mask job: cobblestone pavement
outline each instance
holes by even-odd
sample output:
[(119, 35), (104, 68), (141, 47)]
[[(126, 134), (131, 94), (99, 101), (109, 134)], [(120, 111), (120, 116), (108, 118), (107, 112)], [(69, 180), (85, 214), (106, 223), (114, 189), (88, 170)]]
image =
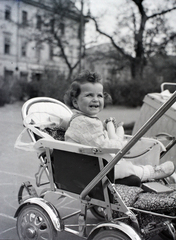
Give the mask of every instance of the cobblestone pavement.
[[(23, 181), (30, 181), (35, 187), (35, 181), (34, 176), (38, 167), (38, 161), (35, 153), (27, 152), (15, 149), (14, 148), (14, 144), (17, 137), (22, 130), (23, 129), (22, 125), (21, 114), (20, 114), (22, 103), (16, 103), (12, 105), (8, 105), (0, 108), (0, 194), (0, 240), (19, 240), (16, 231), (16, 220), (14, 217), (14, 215), (18, 206), (17, 196), (19, 187)], [(63, 200), (62, 205), (62, 211), (68, 211), (68, 209), (75, 209), (79, 208), (77, 201), (71, 198), (67, 200), (68, 201)], [(60, 234), (58, 239), (63, 240), (63, 239), (72, 240), (79, 240), (80, 238), (74, 235), (69, 234), (64, 232)], [(159, 238), (155, 238), (155, 240), (159, 240)], [(95, 221), (95, 219), (92, 220)]]

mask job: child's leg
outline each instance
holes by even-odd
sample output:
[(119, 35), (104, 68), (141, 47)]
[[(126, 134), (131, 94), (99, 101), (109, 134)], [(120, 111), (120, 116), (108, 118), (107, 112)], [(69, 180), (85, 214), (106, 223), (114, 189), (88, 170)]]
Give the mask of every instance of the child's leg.
[(128, 161), (124, 159), (120, 160), (115, 166), (115, 179), (121, 179), (132, 175), (136, 175), (137, 176), (141, 179), (143, 175), (143, 171), (144, 173), (143, 167), (135, 165), (130, 161)]
[(173, 174), (175, 170), (175, 168), (173, 162), (169, 161), (166, 162), (154, 167), (150, 165), (148, 165), (142, 166), (144, 171), (143, 174), (143, 175), (141, 179), (142, 182), (149, 180), (156, 179), (160, 179), (165, 178)]
[(161, 179), (169, 176), (172, 175), (175, 170), (175, 168), (173, 162), (169, 161), (166, 162), (160, 165), (154, 167), (150, 165), (140, 166), (135, 165), (131, 162), (123, 159), (124, 160), (118, 161), (120, 162), (115, 165), (115, 179), (119, 179), (124, 178), (129, 176), (134, 175), (138, 176), (143, 182), (148, 180), (157, 179)]

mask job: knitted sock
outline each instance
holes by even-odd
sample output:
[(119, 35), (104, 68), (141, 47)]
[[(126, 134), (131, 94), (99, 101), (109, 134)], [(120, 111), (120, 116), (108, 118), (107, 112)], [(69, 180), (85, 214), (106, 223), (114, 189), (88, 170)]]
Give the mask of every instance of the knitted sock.
[(149, 165), (145, 165), (147, 166), (142, 166), (143, 170), (143, 175), (141, 179), (142, 183), (144, 181), (148, 181), (146, 180), (152, 179), (152, 177), (154, 173), (154, 171), (155, 171), (153, 166)]

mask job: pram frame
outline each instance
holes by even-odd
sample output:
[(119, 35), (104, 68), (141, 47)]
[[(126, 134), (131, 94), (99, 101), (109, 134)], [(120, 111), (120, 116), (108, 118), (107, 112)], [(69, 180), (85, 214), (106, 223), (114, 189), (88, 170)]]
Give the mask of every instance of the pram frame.
[[(134, 136), (127, 144), (122, 150), (118, 151), (112, 161), (102, 168), (100, 172), (85, 188), (80, 194), (79, 196), (81, 203), (81, 211), (73, 214), (80, 214), (78, 223), (79, 231), (77, 232), (74, 230), (65, 227), (65, 230), (73, 233), (88, 239), (91, 239), (101, 228), (106, 227), (117, 229), (123, 232), (132, 239), (140, 240), (142, 239), (139, 233), (139, 227), (134, 213), (130, 212), (133, 210), (138, 211), (138, 209), (131, 208), (126, 206), (121, 200), (120, 196), (116, 190), (116, 195), (117, 195), (120, 207), (118, 209), (116, 204), (111, 204), (107, 198), (104, 203), (99, 200), (87, 198), (88, 195), (93, 188), (102, 180), (106, 183), (108, 181), (106, 175), (112, 170), (115, 165), (131, 148), (145, 133), (172, 105), (176, 100), (176, 91), (169, 100), (164, 104), (158, 110)], [(54, 140), (49, 140), (41, 139), (36, 142), (35, 147), (38, 149), (45, 149), (48, 162), (47, 168), (49, 172), (50, 184), (52, 191), (59, 191), (55, 186), (54, 180), (52, 176), (52, 172), (51, 157), (50, 155), (51, 149), (57, 149), (68, 150), (68, 146), (67, 143), (58, 142)], [(97, 205), (107, 209), (107, 217), (108, 223), (101, 223), (94, 228), (87, 237), (86, 230), (86, 219), (87, 209), (92, 205)], [(68, 151), (78, 152), (76, 153), (81, 154), (88, 150), (93, 152), (87, 155), (98, 156), (99, 162), (102, 163), (102, 154), (100, 149), (100, 151), (95, 148), (88, 147), (84, 147), (78, 144), (71, 144), (72, 148)], [(134, 229), (127, 225), (123, 223), (113, 219), (112, 214), (112, 210), (118, 211), (122, 211), (124, 213), (132, 220)], [(43, 205), (40, 202), (40, 197), (36, 202), (36, 199), (30, 198), (23, 202), (20, 206), (15, 215), (17, 217), (24, 205), (35, 202), (41, 206)], [(62, 219), (55, 215), (55, 219), (51, 219), (56, 230), (63, 230), (64, 228), (58, 226), (62, 226)], [(176, 219), (176, 217), (172, 217), (161, 214), (156, 214), (167, 218)], [(145, 211), (150, 214), (153, 214), (153, 212)], [(45, 210), (49, 213), (52, 210), (48, 209), (50, 210)], [(111, 184), (111, 191), (115, 190), (113, 189)], [(59, 219), (59, 224), (57, 223)], [(63, 194), (63, 191), (60, 192)]]
[[(112, 210), (120, 212), (125, 213), (126, 217), (131, 219), (132, 225), (137, 232), (140, 232), (139, 227), (136, 218), (135, 214), (130, 211), (134, 211), (135, 213), (140, 212), (161, 217), (172, 220), (172, 219), (176, 219), (176, 217), (174, 217), (167, 215), (156, 213), (151, 211), (147, 211), (139, 209), (137, 209), (133, 207), (127, 207), (122, 200), (118, 192), (113, 187), (113, 183), (110, 182), (109, 186), (110, 190), (115, 192), (112, 194), (116, 194), (118, 204), (118, 208), (117, 206), (117, 202), (116, 204), (111, 203), (109, 199), (107, 197), (104, 202), (93, 198), (89, 198), (88, 196), (91, 190), (90, 188), (89, 191), (84, 199), (80, 199), (82, 207), (81, 206), (81, 211), (77, 212), (82, 215), (80, 216), (84, 216), (86, 211), (85, 208), (90, 208), (92, 204), (93, 205), (98, 206), (104, 208), (106, 208), (107, 213), (107, 217), (106, 215), (108, 221), (112, 221), (113, 219), (112, 214)], [(82, 145), (78, 144), (73, 144), (71, 148), (71, 149), (68, 150), (67, 146), (64, 145), (69, 143), (59, 143), (55, 140), (48, 140), (42, 139), (38, 141), (37, 141), (35, 145), (37, 149), (38, 148), (40, 147), (45, 148), (48, 153), (49, 163), (51, 163), (50, 153), (51, 149), (51, 148), (61, 150), (66, 150), (70, 152), (77, 152), (78, 154), (82, 154), (82, 150), (83, 152), (87, 152), (87, 150), (91, 151), (92, 149), (92, 153), (87, 154), (94, 157), (97, 156), (99, 161), (99, 162), (103, 170), (102, 162), (102, 158), (103, 154), (98, 152), (97, 150), (96, 152), (90, 147), (85, 146), (85, 150)], [(59, 192), (60, 190), (56, 188), (53, 178), (50, 182), (52, 191), (56, 191)], [(86, 237), (85, 233), (86, 223), (85, 223), (84, 227), (84, 231), (77, 233), (77, 235), (84, 237)], [(104, 181), (110, 181), (105, 177)], [(65, 193), (68, 194), (70, 193), (64, 190)], [(50, 164), (49, 168), (53, 168)], [(69, 228), (69, 232), (72, 232), (71, 228), (70, 230)], [(105, 196), (107, 195), (107, 191), (104, 195)], [(95, 178), (91, 181), (94, 182)], [(79, 199), (81, 195), (80, 193), (79, 197)], [(74, 212), (74, 214), (72, 216), (76, 214)], [(85, 218), (86, 220), (86, 215)], [(74, 233), (75, 235), (75, 230)], [(67, 230), (68, 231), (68, 227)]]
[(116, 155), (113, 159), (96, 177), (93, 182), (90, 183), (84, 190), (81, 194), (79, 198), (84, 199), (88, 192), (103, 178), (122, 157), (133, 147), (136, 143), (150, 128), (171, 106), (175, 103), (176, 99), (176, 92), (175, 92), (168, 101), (161, 106), (153, 115), (138, 131), (132, 138)]
[[(126, 214), (126, 218), (130, 218), (133, 226), (135, 225), (139, 232), (139, 228), (135, 214), (131, 212), (130, 208), (125, 205), (118, 192), (115, 190), (113, 183), (110, 189), (112, 191), (116, 194), (116, 199), (119, 203), (114, 204), (110, 202), (107, 185), (111, 185), (111, 183), (107, 177), (103, 179), (103, 192), (105, 200), (104, 201), (87, 196), (85, 199), (81, 199), (81, 210), (70, 215), (69, 217), (79, 214), (78, 225), (73, 225), (79, 227), (79, 230), (80, 231), (76, 231), (67, 227), (65, 230), (69, 232), (73, 233), (82, 237), (88, 237), (87, 239), (91, 239), (91, 237), (96, 233), (92, 230), (90, 235), (87, 236), (86, 230), (87, 226), (86, 221), (87, 209), (91, 208), (91, 206), (98, 206), (102, 208), (106, 209), (106, 221), (113, 221), (112, 210), (121, 212)], [(48, 167), (49, 172), (52, 171), (51, 160), (51, 148), (57, 150), (66, 150), (69, 152), (73, 152), (78, 154), (82, 154), (82, 151), (87, 150), (92, 148), (84, 147), (79, 144), (71, 144), (71, 149), (68, 149), (63, 142), (59, 143), (55, 140), (48, 140), (42, 139), (37, 141), (35, 145), (36, 148), (40, 147), (45, 148), (48, 161)], [(119, 227), (120, 225), (120, 229), (124, 231), (131, 239), (135, 239), (135, 238), (139, 239), (135, 232), (131, 231), (127, 232), (130, 228), (126, 229), (126, 225), (120, 223), (116, 222)], [(92, 149), (92, 153), (87, 154), (93, 157), (96, 155), (101, 169), (103, 169), (103, 157), (106, 156), (101, 153), (94, 153), (94, 149)], [(65, 190), (60, 190), (56, 188), (53, 178), (50, 178), (50, 186), (51, 190), (63, 194), (69, 194), (69, 192)], [(63, 217), (62, 220), (66, 219), (68, 217)], [(99, 229), (96, 225), (96, 232)], [(89, 223), (89, 227), (94, 225), (90, 224)], [(101, 224), (101, 228), (105, 225)], [(70, 147), (70, 143), (65, 143), (68, 144)], [(82, 226), (82, 229), (80, 229), (80, 226)], [(115, 228), (119, 229), (117, 226)]]
[[(27, 117), (28, 113), (29, 110), (32, 105), (36, 103), (44, 103), (42, 102), (58, 104), (58, 101), (58, 100), (48, 97), (36, 97), (31, 99), (30, 99), (26, 102), (23, 104), (21, 114), (22, 112), (22, 118), (23, 120)], [(39, 187), (43, 185), (47, 184), (50, 182), (46, 182), (41, 184), (41, 177), (44, 171), (49, 181), (50, 177), (50, 174), (44, 160), (42, 153), (39, 152), (38, 155), (38, 157), (41, 163), (39, 166), (38, 172), (35, 174), (36, 182), (37, 187)], [(29, 135), (32, 141), (32, 142), (36, 142), (36, 137), (35, 137), (33, 132), (29, 129), (27, 129)], [(59, 102), (59, 103), (63, 108), (67, 108), (65, 109), (72, 114), (72, 112), (66, 105), (61, 102)]]

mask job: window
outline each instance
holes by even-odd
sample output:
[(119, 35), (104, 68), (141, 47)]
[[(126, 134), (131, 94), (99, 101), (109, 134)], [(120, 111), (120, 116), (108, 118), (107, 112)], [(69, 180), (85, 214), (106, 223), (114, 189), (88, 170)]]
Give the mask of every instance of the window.
[(41, 30), (42, 21), (41, 16), (37, 15), (37, 19), (36, 28), (39, 30)]
[(26, 11), (22, 11), (22, 23), (23, 25), (27, 25), (27, 12)]
[(36, 81), (40, 81), (41, 79), (42, 74), (38, 73), (36, 73), (35, 76)]
[(20, 80), (23, 82), (27, 82), (28, 77), (28, 73), (26, 72), (20, 72)]
[(12, 86), (13, 82), (12, 83), (13, 77), (13, 71), (12, 71), (5, 69), (4, 72), (4, 76), (6, 83), (10, 86)]
[(10, 40), (10, 36), (5, 36), (4, 39), (4, 54), (10, 54), (10, 47), (11, 43)]
[(5, 20), (11, 20), (11, 8), (8, 6), (6, 6), (5, 13)]
[(25, 57), (26, 56), (27, 44), (25, 41), (23, 43), (22, 41), (21, 52), (21, 56)]
[[(38, 82), (41, 80), (42, 74), (37, 72), (33, 72), (32, 75), (32, 80)], [(37, 90), (37, 89), (36, 88), (36, 90)]]

